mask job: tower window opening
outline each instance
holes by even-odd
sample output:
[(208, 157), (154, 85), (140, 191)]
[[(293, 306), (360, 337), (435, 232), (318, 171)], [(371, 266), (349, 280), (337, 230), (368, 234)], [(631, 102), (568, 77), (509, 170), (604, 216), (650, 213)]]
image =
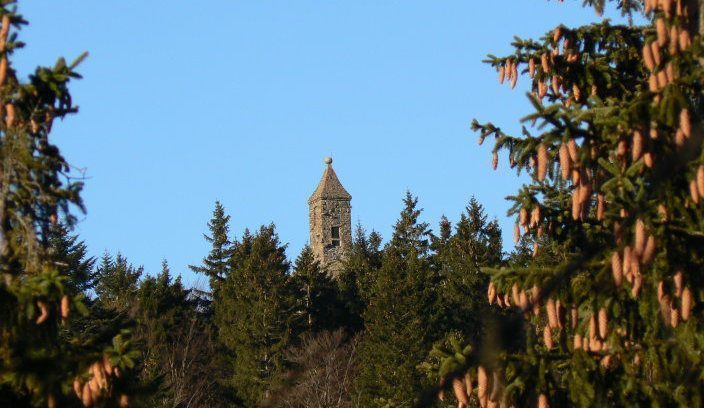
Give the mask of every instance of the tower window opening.
[(340, 245), (340, 233), (339, 228), (338, 226), (334, 226), (332, 227), (331, 228), (331, 239), (332, 237), (331, 245), (334, 247), (339, 247)]

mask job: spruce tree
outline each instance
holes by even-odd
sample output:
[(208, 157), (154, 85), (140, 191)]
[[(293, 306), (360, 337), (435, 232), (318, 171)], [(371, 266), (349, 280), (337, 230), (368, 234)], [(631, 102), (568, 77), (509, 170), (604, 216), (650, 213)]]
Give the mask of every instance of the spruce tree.
[(119, 253), (113, 258), (109, 253), (105, 252), (97, 269), (97, 281), (95, 289), (98, 299), (101, 304), (105, 308), (130, 315), (133, 311), (137, 297), (138, 286), (139, 280), (143, 273), (143, 267), (133, 267), (123, 255)]
[(421, 210), (417, 208), (417, 199), (407, 192), (404, 202), (405, 207), (394, 227), (392, 238), (385, 248), (380, 269), (376, 273), (369, 302), (364, 314), (365, 330), (359, 348), (360, 373), (356, 384), (360, 406), (407, 406), (411, 404), (425, 384), (425, 380), (416, 367), (423, 359), (437, 335), (432, 328), (436, 327), (438, 310), (437, 297), (437, 277), (430, 265), (430, 232), (426, 223), (418, 222)]
[[(492, 276), (488, 298), (525, 316), (524, 352), (504, 350), (494, 353), (484, 347), (466, 348), (443, 356), (440, 371), (453, 386), (460, 401), (467, 401), (467, 391), (485, 407), (491, 401), (514, 406), (702, 406), (704, 395), (702, 385), (702, 282), (704, 221), (704, 158), (702, 154), (702, 36), (704, 2), (692, 1), (615, 1), (623, 13), (644, 18), (645, 25), (614, 25), (607, 21), (574, 28), (559, 26), (538, 41), (515, 39), (515, 52), (505, 57), (489, 57), (488, 62), (513, 86), (521, 73), (531, 81), (533, 112), (524, 119), (528, 124), (521, 137), (509, 135), (491, 123), (473, 122), (481, 140), (494, 135), (494, 168), (503, 152), (518, 171), (530, 171), (531, 181), (514, 196), (511, 214), (517, 215), (516, 236), (531, 239), (536, 261), (513, 264), (502, 270), (485, 269)], [(553, 262), (540, 260), (544, 242), (555, 246)], [(606, 1), (585, 1), (602, 13)], [(468, 373), (465, 380), (456, 377)]]
[[(119, 336), (105, 339), (98, 343), (73, 342), (61, 331), (64, 325), (87, 311), (81, 295), (67, 282), (73, 277), (63, 264), (58, 264), (51, 242), (51, 230), (60, 222), (70, 226), (76, 221), (71, 209), (83, 209), (80, 195), (82, 184), (71, 176), (69, 164), (49, 136), (54, 123), (77, 111), (68, 88), (69, 81), (81, 77), (75, 70), (85, 54), (69, 64), (61, 57), (53, 67), (38, 67), (28, 76), (19, 73), (12, 61), (13, 53), (25, 45), (18, 40), (17, 31), (27, 23), (17, 11), (16, 1), (4, 0), (0, 4), (0, 274), (0, 406), (73, 406), (81, 404), (128, 402), (128, 396), (120, 397), (122, 389), (113, 369), (128, 369), (126, 349)], [(110, 361), (109, 371), (103, 361)]]
[(246, 230), (240, 242), (234, 248), (230, 266), (231, 270), (216, 293), (214, 304), (216, 321), (219, 329), (219, 338), (233, 355), (233, 376), (229, 383), (245, 406), (254, 406), (261, 402), (275, 377), (283, 368), (283, 351), (290, 342), (290, 314), (286, 294), (289, 264), (285, 255), (285, 245), (280, 244), (274, 225), (262, 226), (254, 236)]
[(212, 245), (209, 255), (203, 259), (202, 266), (189, 266), (192, 271), (203, 274), (209, 278), (210, 290), (212, 292), (216, 290), (218, 284), (225, 279), (229, 272), (232, 244), (229, 237), (229, 226), (230, 216), (225, 214), (225, 209), (219, 201), (216, 201), (212, 217), (208, 224), (210, 235), (204, 234), (204, 239)]
[(472, 196), (453, 233), (451, 224), (444, 216), (440, 224), (440, 236), (433, 238), (434, 253), (432, 259), (434, 266), (440, 275), (442, 287), (440, 295), (444, 311), (443, 332), (461, 332), (466, 339), (473, 338), (478, 340), (482, 330), (482, 320), (487, 314), (484, 295), (488, 284), (488, 276), (480, 271), (482, 267), (500, 267), (503, 261), (501, 231), (496, 220), (489, 221), (483, 206)]
[(306, 245), (296, 260), (293, 273), (289, 279), (288, 283), (293, 310), (291, 310), (295, 336), (299, 337), (305, 334), (315, 334), (325, 330), (332, 330), (338, 328), (341, 322), (342, 308), (338, 287), (334, 280), (324, 271), (320, 267), (319, 262), (315, 259), (310, 246)]
[(382, 240), (379, 234), (373, 230), (367, 237), (366, 231), (359, 223), (355, 230), (355, 234), (349, 254), (344, 260), (343, 269), (337, 277), (337, 282), (345, 312), (343, 317), (344, 325), (350, 332), (355, 333), (363, 329), (363, 314), (371, 294), (371, 289), (376, 272), (380, 268), (382, 255), (381, 244)]
[(84, 241), (79, 241), (78, 235), (71, 235), (68, 227), (62, 224), (57, 224), (50, 229), (49, 236), (49, 255), (54, 259), (54, 263), (59, 270), (61, 275), (68, 276), (65, 282), (66, 290), (74, 294), (87, 294), (87, 291), (93, 289), (96, 283), (96, 273), (94, 269), (95, 258), (87, 256), (88, 249)]

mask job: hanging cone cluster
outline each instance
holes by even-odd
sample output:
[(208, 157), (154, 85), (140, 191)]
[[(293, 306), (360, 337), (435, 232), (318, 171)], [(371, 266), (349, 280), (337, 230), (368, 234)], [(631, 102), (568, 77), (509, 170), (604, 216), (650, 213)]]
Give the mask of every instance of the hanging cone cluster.
[[(531, 183), (510, 199), (515, 202), (514, 242), (533, 240), (535, 264), (513, 266), (492, 275), (488, 293), (489, 304), (521, 309), (537, 352), (530, 364), (519, 362), (521, 356), (509, 356), (500, 362), (524, 374), (515, 384), (533, 384), (531, 400), (538, 394), (537, 406), (549, 405), (553, 386), (562, 388), (559, 395), (576, 395), (581, 383), (557, 384), (556, 375), (546, 379), (556, 366), (569, 371), (572, 379), (599, 378), (580, 390), (607, 398), (604, 389), (613, 388), (609, 396), (636, 394), (645, 401), (657, 397), (661, 404), (677, 405), (686, 400), (694, 407), (704, 396), (699, 383), (688, 382), (680, 372), (699, 378), (699, 368), (683, 368), (687, 355), (696, 361), (703, 352), (694, 344), (675, 336), (703, 331), (699, 306), (703, 290), (697, 274), (704, 266), (701, 239), (704, 234), (704, 161), (699, 100), (703, 56), (700, 34), (692, 29), (687, 2), (680, 0), (645, 0), (644, 11), (653, 24), (645, 27), (617, 26), (605, 22), (573, 29), (559, 25), (540, 41), (515, 39), (516, 53), (504, 58), (490, 57), (489, 63), (505, 72), (521, 72), (521, 63), (530, 79), (535, 113), (524, 118), (527, 125), (520, 138), (504, 133), (492, 124), (472, 123), (483, 139), (492, 135), (497, 139), (493, 152), (504, 149), (512, 166), (533, 176)], [(627, 391), (622, 372), (639, 373), (648, 366), (650, 384), (631, 375)], [(565, 251), (552, 259), (541, 256), (547, 241)], [(619, 1), (623, 10), (639, 11), (643, 2)], [(663, 389), (686, 389), (677, 402)], [(596, 372), (585, 369), (584, 358), (595, 362)]]
[[(76, 377), (73, 382), (73, 389), (75, 394), (85, 407), (92, 407), (101, 404), (105, 397), (110, 392), (110, 378), (114, 376), (119, 378), (121, 375), (119, 368), (112, 365), (107, 354), (104, 354), (102, 359), (91, 364), (88, 370), (87, 376), (90, 379), (84, 383), (81, 377)], [(119, 403), (121, 407), (129, 407), (129, 398), (125, 395), (121, 395)]]

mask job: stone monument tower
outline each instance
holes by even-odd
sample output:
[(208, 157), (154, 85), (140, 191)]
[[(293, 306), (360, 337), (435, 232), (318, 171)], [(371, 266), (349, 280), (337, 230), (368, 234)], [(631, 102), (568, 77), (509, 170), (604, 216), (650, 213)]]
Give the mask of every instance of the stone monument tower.
[(310, 244), (313, 252), (320, 264), (330, 275), (335, 276), (340, 272), (342, 266), (341, 261), (349, 252), (352, 243), (351, 232), (351, 196), (341, 184), (332, 166), (332, 157), (326, 157), (325, 162), (327, 166), (316, 189), (309, 199)]

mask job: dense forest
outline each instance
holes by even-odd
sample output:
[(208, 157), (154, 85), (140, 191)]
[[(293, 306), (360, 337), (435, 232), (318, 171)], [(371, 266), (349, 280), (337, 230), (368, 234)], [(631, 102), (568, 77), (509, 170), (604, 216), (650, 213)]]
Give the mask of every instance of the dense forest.
[[(500, 227), (474, 196), (454, 223), (443, 217), (434, 227), (424, 221), (417, 196), (407, 192), (389, 238), (358, 224), (349, 254), (334, 277), (321, 267), (308, 246), (291, 259), (273, 224), (237, 233), (230, 231), (228, 211), (217, 201), (203, 234), (211, 249), (190, 270), (207, 278), (207, 287), (187, 287), (164, 259), (161, 271), (144, 271), (118, 252), (90, 258), (87, 243), (75, 234), (76, 213), (83, 211), (82, 184), (49, 136), (54, 122), (77, 113), (68, 88), (84, 55), (70, 63), (60, 58), (53, 67), (39, 67), (23, 81), (10, 62), (13, 54), (23, 46), (16, 33), (25, 23), (12, 0), (1, 0), (0, 11), (0, 406), (288, 407), (507, 406), (703, 406), (704, 391), (702, 304), (704, 292), (704, 165), (702, 111), (704, 3), (693, 0), (621, 0), (613, 3), (625, 16), (643, 18), (644, 24), (613, 25), (607, 20), (580, 28), (556, 27), (539, 40), (514, 39), (512, 54), (485, 60), (511, 88), (521, 76), (530, 81), (534, 112), (525, 117), (522, 136), (509, 135), (491, 122), (472, 122), (481, 142), (493, 136), (493, 167), (504, 157), (511, 167), (530, 176), (528, 182), (512, 197), (509, 215), (516, 217), (514, 251), (504, 253)], [(586, 0), (600, 14), (608, 1)]]

